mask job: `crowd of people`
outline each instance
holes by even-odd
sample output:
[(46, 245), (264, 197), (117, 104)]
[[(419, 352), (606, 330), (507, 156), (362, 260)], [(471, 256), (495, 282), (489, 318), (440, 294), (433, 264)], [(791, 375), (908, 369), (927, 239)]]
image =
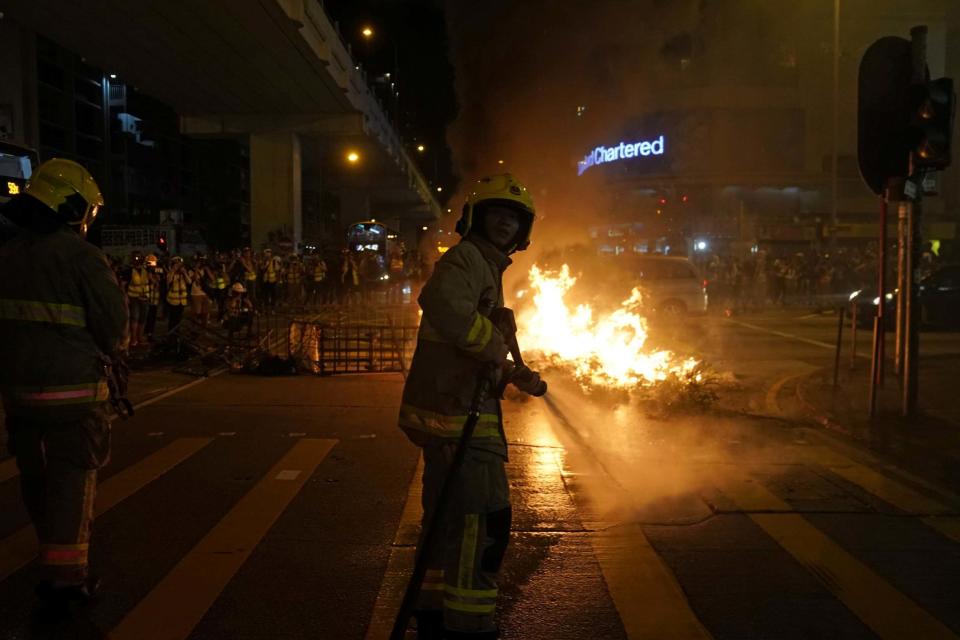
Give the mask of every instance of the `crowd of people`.
[[(713, 255), (703, 266), (711, 305), (734, 312), (755, 312), (770, 306), (794, 305), (815, 308), (833, 308), (847, 300), (853, 291), (874, 287), (877, 276), (877, 253), (875, 245), (859, 248), (840, 248), (834, 251), (811, 249), (804, 251), (778, 253), (761, 250), (746, 258)], [(937, 265), (937, 257), (931, 250), (924, 250), (921, 263), (920, 274), (929, 273)], [(895, 251), (888, 254), (888, 273), (891, 277), (895, 266)]]
[(321, 305), (369, 303), (375, 294), (380, 293), (388, 303), (401, 301), (404, 287), (421, 278), (421, 262), (416, 252), (403, 253), (396, 251), (387, 259), (373, 252), (356, 253), (344, 248), (336, 256), (282, 254), (269, 248), (256, 252), (248, 247), (228, 252), (198, 253), (188, 260), (176, 255), (131, 252), (128, 260), (111, 258), (113, 270), (127, 295), (130, 320), (130, 347), (145, 345), (153, 340), (158, 318), (166, 317), (168, 331), (174, 331), (188, 313), (197, 324), (205, 327), (215, 324), (226, 329), (231, 336), (240, 331), (252, 332), (254, 316), (259, 312), (274, 313), (281, 309), (296, 312)]

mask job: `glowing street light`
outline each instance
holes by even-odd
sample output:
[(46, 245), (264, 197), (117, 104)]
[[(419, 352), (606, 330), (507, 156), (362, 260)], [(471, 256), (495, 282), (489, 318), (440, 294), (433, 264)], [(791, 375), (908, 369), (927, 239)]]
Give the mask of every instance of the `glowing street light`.
[(425, 146), (422, 144), (418, 144), (416, 148), (418, 152), (423, 153), (425, 150)]
[(436, 189), (437, 192), (442, 192), (442, 187), (440, 186), (439, 185)]
[(374, 35), (373, 29), (369, 26), (364, 26), (361, 31), (364, 38), (369, 39)]
[(428, 227), (426, 226), (422, 226), (422, 231), (427, 231), (428, 229)]
[(504, 164), (504, 160), (501, 159), (497, 161), (499, 165), (503, 165)]
[(358, 152), (351, 150), (346, 155), (346, 160), (351, 164), (355, 164), (359, 162), (360, 156)]

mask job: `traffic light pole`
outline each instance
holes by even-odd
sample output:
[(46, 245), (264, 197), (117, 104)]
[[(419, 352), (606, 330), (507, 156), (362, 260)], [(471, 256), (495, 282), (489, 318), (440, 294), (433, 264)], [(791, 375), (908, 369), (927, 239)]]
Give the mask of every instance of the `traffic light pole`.
[(905, 283), (906, 271), (907, 231), (909, 202), (900, 202), (898, 206), (897, 279), (895, 351), (895, 368), (897, 377), (902, 377), (904, 372), (904, 340), (905, 336), (907, 287)]
[[(913, 202), (908, 205), (906, 234), (907, 240), (904, 281), (906, 297), (905, 308), (905, 331), (904, 366), (901, 415), (908, 418), (915, 416), (918, 404), (919, 384), (919, 335), (920, 313), (916, 275), (916, 270), (920, 260), (922, 211), (922, 189), (923, 171), (918, 169), (916, 161), (916, 151), (911, 151), (908, 174), (916, 187)], [(921, 85), (927, 83), (927, 28), (922, 26), (911, 28), (912, 64), (912, 82)]]
[(869, 418), (873, 419), (876, 415), (877, 405), (877, 389), (883, 386), (884, 376), (886, 316), (885, 312), (886, 292), (886, 258), (888, 206), (892, 190), (888, 184), (881, 197), (877, 263), (878, 303), (874, 326), (872, 352), (871, 375), (868, 405)]
[(916, 413), (918, 403), (919, 338), (920, 311), (918, 297), (918, 290), (915, 275), (920, 258), (921, 241), (920, 232), (920, 223), (922, 216), (922, 204), (919, 198), (913, 203), (907, 205), (907, 220), (904, 274), (905, 310), (904, 316), (905, 326), (903, 366), (903, 378), (902, 417), (913, 417)]

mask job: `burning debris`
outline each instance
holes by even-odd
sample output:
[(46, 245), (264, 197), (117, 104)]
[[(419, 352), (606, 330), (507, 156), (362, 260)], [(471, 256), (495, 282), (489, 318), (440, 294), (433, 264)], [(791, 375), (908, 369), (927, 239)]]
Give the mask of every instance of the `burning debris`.
[(710, 377), (700, 360), (650, 346), (647, 321), (642, 312), (642, 292), (637, 288), (611, 312), (596, 312), (590, 304), (570, 305), (566, 298), (577, 282), (565, 263), (559, 271), (546, 271), (535, 265), (529, 271), (529, 291), (525, 297), (532, 301), (518, 312), (518, 322), (529, 359), (542, 366), (568, 371), (587, 392), (624, 392), (631, 397), (655, 401), (666, 408), (691, 404), (709, 404), (715, 397), (710, 388)]

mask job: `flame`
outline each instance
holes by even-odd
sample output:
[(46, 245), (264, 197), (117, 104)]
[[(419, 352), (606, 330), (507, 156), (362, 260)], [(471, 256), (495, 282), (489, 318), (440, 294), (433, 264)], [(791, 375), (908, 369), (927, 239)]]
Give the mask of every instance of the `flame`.
[(674, 377), (699, 380), (698, 361), (691, 358), (682, 358), (667, 350), (654, 350), (646, 347), (648, 335), (646, 319), (639, 313), (642, 301), (641, 291), (636, 287), (614, 312), (596, 317), (590, 305), (582, 304), (572, 310), (564, 298), (577, 282), (565, 264), (559, 272), (547, 272), (534, 265), (529, 272), (530, 289), (526, 296), (532, 295), (533, 304), (520, 311), (518, 318), (525, 350), (535, 358), (541, 356), (552, 364), (566, 365), (572, 368), (576, 378), (585, 386), (625, 389), (648, 386)]

